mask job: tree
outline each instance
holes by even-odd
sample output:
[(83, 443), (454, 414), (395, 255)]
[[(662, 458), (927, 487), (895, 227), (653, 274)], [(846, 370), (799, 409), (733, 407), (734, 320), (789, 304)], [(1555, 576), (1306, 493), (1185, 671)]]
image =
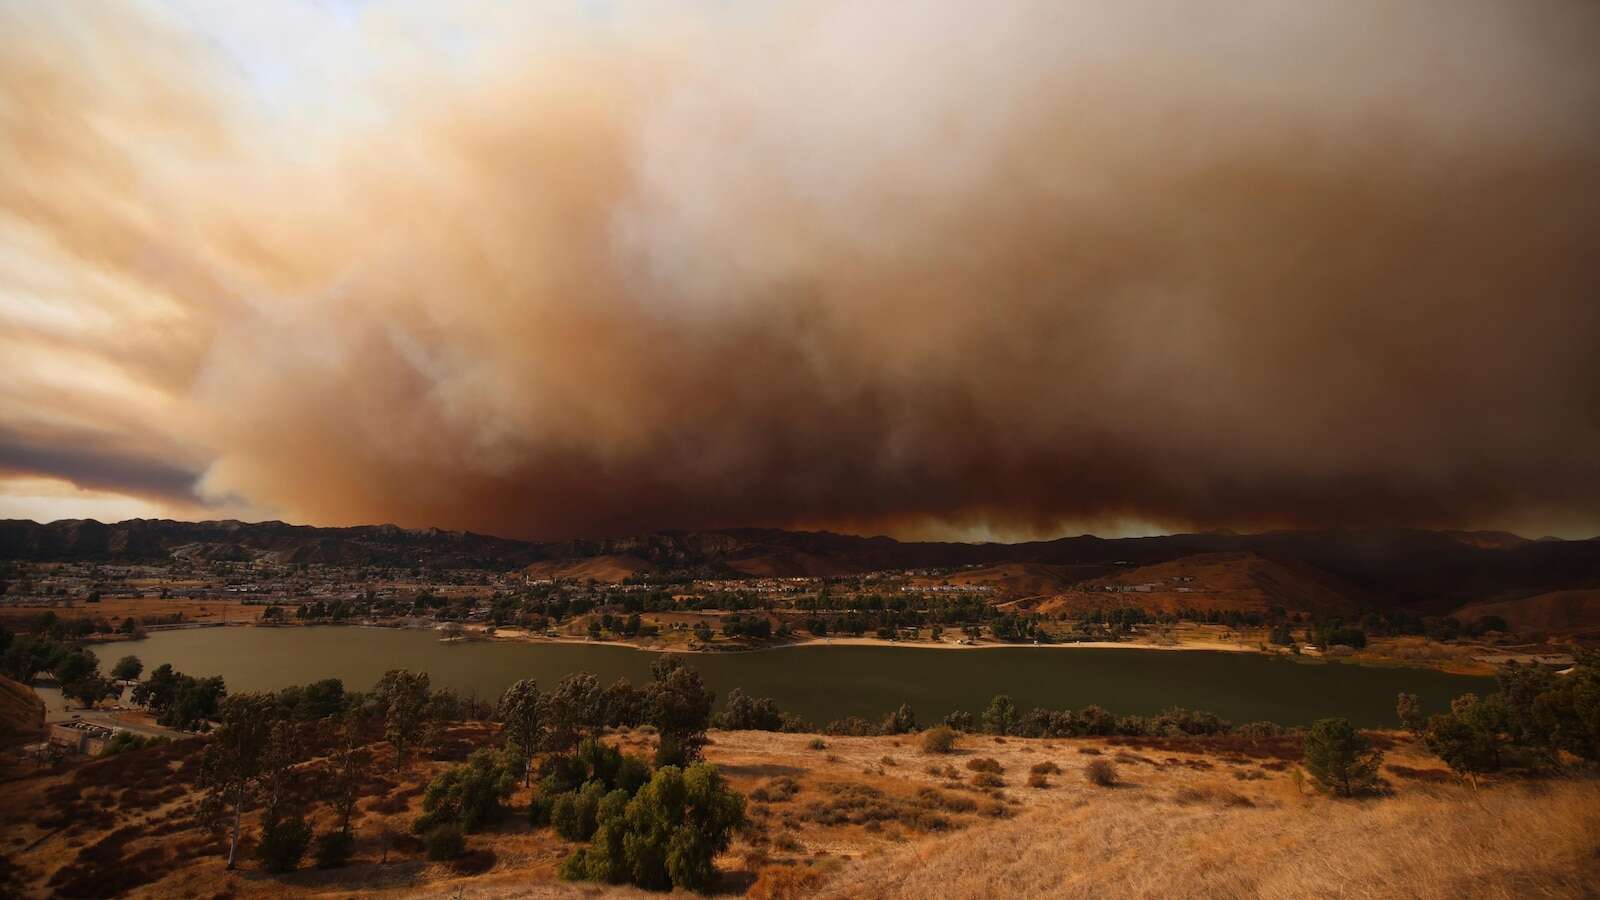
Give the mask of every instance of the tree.
[(1453, 700), (1450, 712), (1430, 717), (1424, 736), (1425, 745), (1455, 772), (1469, 779), (1476, 785), (1476, 775), (1500, 770), (1504, 762), (1506, 717), (1503, 702), (1496, 696), (1481, 698), (1469, 692)]
[(917, 731), (916, 716), (908, 704), (902, 704), (897, 710), (887, 716), (880, 730), (882, 734), (895, 735)]
[(98, 658), (88, 650), (76, 647), (63, 650), (51, 663), (50, 670), (58, 683), (64, 685), (97, 676), (99, 672)]
[(1397, 698), (1396, 713), (1403, 727), (1413, 735), (1420, 736), (1426, 730), (1427, 721), (1422, 711), (1419, 699), (1415, 694), (1401, 692)]
[(339, 832), (348, 835), (352, 817), (359, 799), (362, 786), (371, 770), (371, 756), (363, 746), (360, 733), (359, 721), (353, 716), (347, 716), (340, 733), (339, 739), (330, 756), (330, 778), (326, 796), (339, 821)]
[(974, 731), (974, 723), (972, 713), (961, 710), (957, 710), (948, 714), (944, 720), (944, 725), (957, 732), (970, 733)]
[(982, 715), (984, 730), (992, 734), (1005, 735), (1013, 733), (1016, 727), (1019, 715), (1012, 699), (1007, 695), (1001, 694), (994, 697)]
[(728, 847), (735, 830), (744, 824), (744, 799), (729, 789), (714, 766), (702, 763), (683, 770), (675, 766), (662, 766), (639, 792), (624, 804), (620, 791), (606, 795), (599, 804), (594, 842), (588, 849), (578, 851), (561, 866), (562, 877), (619, 883), (625, 881), (650, 890), (680, 889), (704, 893), (716, 876), (713, 859)]
[(642, 724), (646, 716), (644, 692), (633, 687), (627, 677), (620, 677), (603, 690), (601, 698), (602, 721), (606, 726), (621, 727), (634, 727)]
[(223, 824), (231, 817), (231, 833), (227, 862), (228, 870), (234, 867), (243, 811), (253, 786), (262, 769), (277, 709), (276, 700), (268, 693), (244, 693), (229, 698), (223, 707), (220, 725), (206, 747), (202, 759), (200, 783), (207, 793), (203, 806), (205, 817), (215, 825)]
[(705, 687), (698, 672), (686, 666), (673, 655), (661, 655), (652, 664), (653, 681), (646, 690), (649, 721), (658, 730), (657, 765), (682, 765), (699, 758), (709, 725), (715, 694)]
[(64, 698), (78, 701), (85, 708), (91, 708), (103, 699), (121, 695), (122, 686), (98, 675), (90, 675), (59, 685)]
[(713, 718), (717, 728), (728, 730), (780, 731), (784, 726), (783, 716), (772, 698), (751, 698), (737, 687), (729, 692), (724, 709)]
[(1306, 734), (1304, 745), (1304, 763), (1307, 770), (1318, 783), (1338, 796), (1352, 796), (1372, 789), (1376, 786), (1381, 754), (1372, 749), (1367, 739), (1344, 718), (1330, 718), (1316, 721)]
[(504, 801), (515, 790), (514, 761), (508, 761), (504, 755), (489, 748), (480, 748), (463, 764), (446, 770), (434, 778), (424, 793), (423, 813), (413, 825), (413, 832), (424, 833), (444, 824), (458, 825), (465, 832), (474, 832), (499, 820), (505, 813)]
[(136, 681), (142, 673), (143, 669), (142, 661), (136, 656), (128, 655), (121, 658), (114, 666), (111, 672), (111, 676), (116, 679), (126, 681)]
[(507, 749), (522, 759), (523, 781), (525, 786), (530, 782), (534, 755), (545, 742), (544, 700), (534, 679), (523, 679), (516, 682), (502, 694), (497, 707), (497, 714), (504, 725), (507, 741)]
[(546, 749), (559, 754), (570, 752), (584, 737), (592, 733), (602, 725), (604, 713), (601, 688), (596, 677), (588, 673), (574, 673), (563, 678), (552, 691), (545, 695), (544, 715), (546, 724)]
[(405, 670), (390, 670), (384, 674), (374, 689), (374, 694), (385, 711), (385, 734), (395, 751), (397, 764), (404, 765), (411, 750), (426, 737), (428, 726), (427, 712), (431, 693), (429, 676), (425, 673), (415, 673)]
[(227, 692), (223, 678), (219, 675), (202, 678), (180, 675), (175, 680), (171, 702), (157, 717), (158, 724), (181, 730), (198, 731), (208, 727), (205, 723), (218, 715)]

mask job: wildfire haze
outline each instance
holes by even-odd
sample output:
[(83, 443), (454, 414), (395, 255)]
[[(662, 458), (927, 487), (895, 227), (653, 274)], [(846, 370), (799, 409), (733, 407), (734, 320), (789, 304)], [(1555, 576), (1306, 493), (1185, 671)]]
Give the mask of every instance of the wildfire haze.
[(1600, 520), (1600, 5), (1554, 0), (1136, 2), (539, 4), (535, 14), (486, 3), (308, 3), (0, 3), (0, 516), (269, 516), (327, 525), (389, 521), (545, 539), (721, 525), (817, 526), (913, 536), (1397, 524), (1590, 536)]

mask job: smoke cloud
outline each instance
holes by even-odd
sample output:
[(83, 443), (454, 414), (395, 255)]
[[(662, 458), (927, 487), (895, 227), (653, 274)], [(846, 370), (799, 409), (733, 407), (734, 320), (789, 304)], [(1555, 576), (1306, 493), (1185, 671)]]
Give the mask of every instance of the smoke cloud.
[(1594, 534), (1600, 521), (1600, 6), (1562, 1), (1105, 3), (1019, 0), (1001, 4), (641, 5), (628, 11), (511, 14), (473, 5), (449, 15), (401, 4), (324, 13), (292, 6), (225, 22), (142, 6), (0, 6), (0, 471), (161, 500), (329, 524), (388, 521), (536, 537), (618, 534), (651, 528), (763, 524), (927, 533), (1041, 534), (1121, 522), (1168, 528), (1421, 525)]

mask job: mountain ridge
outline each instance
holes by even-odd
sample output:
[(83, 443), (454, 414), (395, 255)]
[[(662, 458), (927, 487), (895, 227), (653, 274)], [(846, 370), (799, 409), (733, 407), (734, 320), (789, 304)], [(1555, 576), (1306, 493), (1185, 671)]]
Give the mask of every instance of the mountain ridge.
[[(230, 520), (191, 521), (135, 519), (110, 524), (91, 520), (62, 520), (50, 523), (0, 519), (0, 559), (150, 561), (176, 558), (328, 564), (512, 570), (538, 566), (554, 575), (570, 568), (627, 574), (684, 570), (701, 577), (843, 576), (871, 572), (1023, 564), (1135, 568), (1210, 553), (1252, 553), (1277, 563), (1308, 566), (1370, 598), (1376, 607), (1402, 606), (1441, 614), (1479, 600), (1511, 600), (1560, 590), (1600, 588), (1600, 540), (1531, 541), (1503, 533), (1430, 531), (1417, 529), (1272, 531), (1254, 534), (1219, 532), (1123, 538), (1084, 535), (1018, 543), (903, 542), (890, 537), (760, 528), (666, 530), (628, 537), (537, 542), (433, 528), (411, 530), (390, 524), (330, 527)], [(626, 566), (606, 566), (606, 560), (626, 560)]]

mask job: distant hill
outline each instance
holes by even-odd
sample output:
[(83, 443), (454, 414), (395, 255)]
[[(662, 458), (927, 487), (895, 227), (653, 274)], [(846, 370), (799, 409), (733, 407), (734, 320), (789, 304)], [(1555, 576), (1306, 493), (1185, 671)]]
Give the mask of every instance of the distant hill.
[[(1202, 561), (1181, 564), (1225, 580), (1215, 590), (1238, 590), (1229, 579), (1241, 578), (1270, 605), (1277, 596), (1316, 607), (1337, 607), (1333, 594), (1350, 604), (1375, 608), (1403, 607), (1441, 615), (1473, 602), (1533, 596), (1563, 590), (1600, 589), (1600, 539), (1527, 541), (1508, 534), (1395, 529), (1355, 531), (1286, 531), (1249, 535), (1217, 533), (1114, 539), (1085, 536), (1013, 544), (898, 541), (890, 538), (752, 528), (660, 532), (612, 539), (533, 542), (434, 529), (405, 529), (390, 525), (325, 528), (271, 522), (135, 520), (112, 524), (76, 519), (43, 524), (22, 520), (0, 520), (0, 558), (50, 560), (266, 559), (281, 562), (519, 570), (611, 581), (646, 572), (687, 571), (703, 576), (839, 576), (876, 571), (949, 570), (940, 578), (977, 583), (985, 580), (1005, 594), (1044, 594), (1081, 580), (1194, 558)], [(1215, 565), (1202, 562), (1208, 554), (1245, 554), (1237, 564)]]
[(1273, 607), (1322, 615), (1353, 615), (1372, 606), (1366, 593), (1298, 560), (1272, 560), (1251, 551), (1196, 554), (1077, 583), (1074, 590), (1046, 599), (1038, 608), (1045, 612), (1082, 612), (1124, 605), (1164, 612), (1185, 610), (1214, 611), (1265, 612)]
[(1520, 634), (1566, 634), (1585, 631), (1600, 633), (1600, 589), (1580, 589), (1549, 592), (1515, 599), (1481, 601), (1464, 606), (1453, 614), (1462, 622), (1472, 622), (1490, 615), (1502, 617), (1514, 631)]
[(0, 520), (0, 558), (43, 560), (152, 560), (174, 558), (221, 560), (267, 559), (275, 562), (357, 565), (512, 568), (541, 558), (537, 544), (438, 529), (404, 529), (391, 525), (326, 528), (292, 525), (277, 521), (247, 523), (231, 520), (195, 522), (134, 519), (109, 525), (92, 520), (63, 520), (46, 524), (23, 520)]

